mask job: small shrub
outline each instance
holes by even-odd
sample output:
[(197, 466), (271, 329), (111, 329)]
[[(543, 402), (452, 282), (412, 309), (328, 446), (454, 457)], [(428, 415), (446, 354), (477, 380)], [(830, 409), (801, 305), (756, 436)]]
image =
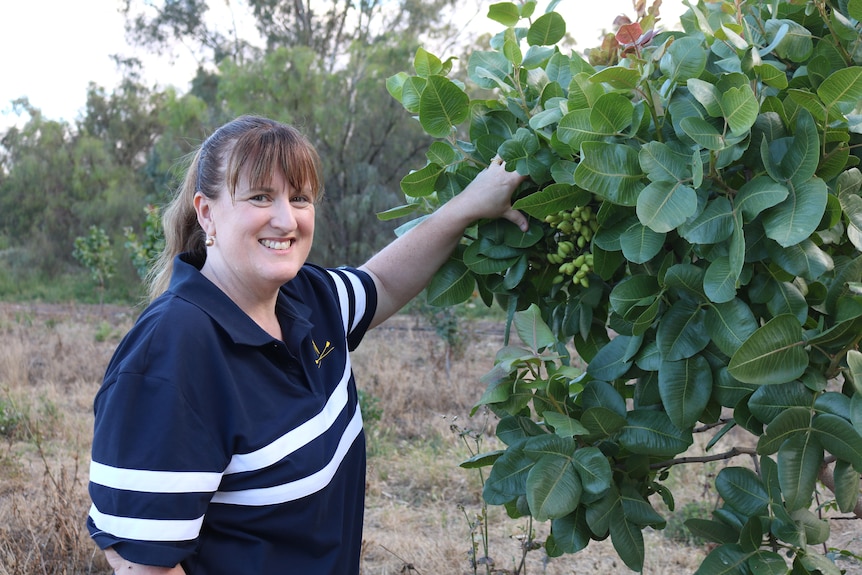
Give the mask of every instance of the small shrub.
[(19, 410), (15, 407), (13, 403), (7, 400), (0, 399), (0, 436), (11, 439), (15, 436), (21, 425), (23, 416)]
[(667, 516), (667, 523), (663, 533), (665, 537), (673, 541), (679, 542), (691, 546), (702, 546), (708, 542), (701, 537), (693, 534), (685, 524), (686, 521), (693, 518), (702, 519), (711, 519), (712, 513), (713, 505), (706, 501), (690, 501), (678, 509)]

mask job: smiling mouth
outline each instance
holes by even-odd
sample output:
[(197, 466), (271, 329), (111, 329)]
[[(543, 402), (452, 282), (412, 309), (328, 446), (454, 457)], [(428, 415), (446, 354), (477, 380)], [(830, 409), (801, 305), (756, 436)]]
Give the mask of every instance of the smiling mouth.
[(270, 249), (281, 250), (285, 250), (291, 247), (294, 241), (294, 240), (279, 241), (267, 240), (259, 240), (260, 244)]

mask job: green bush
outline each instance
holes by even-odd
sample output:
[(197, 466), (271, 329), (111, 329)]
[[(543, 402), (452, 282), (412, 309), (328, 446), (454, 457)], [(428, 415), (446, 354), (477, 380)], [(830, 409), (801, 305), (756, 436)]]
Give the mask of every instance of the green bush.
[[(428, 286), (428, 298), (435, 305), (459, 305), (478, 291), (484, 303), (502, 308), (524, 345), (503, 347), (485, 381), (488, 387), (478, 404), (490, 407), (500, 418), (496, 433), (507, 447), (469, 462), (469, 467), (492, 466), (482, 494), (489, 504), (506, 506), (508, 514), (551, 522), (545, 549), (550, 556), (576, 552), (607, 536), (628, 568), (642, 571), (645, 552), (642, 529), (667, 527), (650, 498), (658, 497), (674, 509), (667, 470), (693, 460), (676, 457), (693, 445), (693, 432), (712, 432), (708, 451), (735, 426), (750, 434), (743, 446), (697, 458), (698, 462), (756, 455), (758, 469), (726, 465), (714, 480), (722, 502), (712, 518), (693, 520), (699, 535), (715, 543), (699, 574), (785, 573), (788, 557), (795, 572), (838, 573), (834, 562), (813, 547), (829, 540), (829, 523), (811, 508), (817, 477), (830, 461), (840, 511), (851, 513), (859, 497), (862, 450), (862, 177), (859, 168), (862, 137), (862, 4), (859, 0), (691, 1), (680, 31), (655, 31), (658, 8), (641, 5), (635, 22), (627, 22), (586, 58), (562, 49), (567, 24), (552, 8), (537, 16), (535, 1), (492, 3), (488, 16), (503, 26), (489, 48), (470, 53), (462, 81), (453, 64), (420, 48), (414, 58), (414, 73), (391, 76), (386, 87), (432, 138), (425, 165), (401, 179), (407, 204), (387, 211), (382, 218), (429, 212), (461, 191), (496, 154), (527, 179), (517, 192), (514, 207), (531, 216), (526, 234), (508, 221), (479, 221)], [(585, 373), (573, 366), (571, 347), (587, 366)]]

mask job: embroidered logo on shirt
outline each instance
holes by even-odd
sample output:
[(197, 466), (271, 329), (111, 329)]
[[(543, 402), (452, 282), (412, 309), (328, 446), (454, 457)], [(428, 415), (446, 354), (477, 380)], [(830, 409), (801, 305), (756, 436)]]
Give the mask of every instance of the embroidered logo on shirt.
[(321, 350), (316, 343), (312, 340), (315, 352), (317, 353), (317, 357), (315, 360), (315, 364), (320, 367), (322, 360), (330, 353), (334, 350), (334, 347), (332, 346), (330, 341), (327, 341)]

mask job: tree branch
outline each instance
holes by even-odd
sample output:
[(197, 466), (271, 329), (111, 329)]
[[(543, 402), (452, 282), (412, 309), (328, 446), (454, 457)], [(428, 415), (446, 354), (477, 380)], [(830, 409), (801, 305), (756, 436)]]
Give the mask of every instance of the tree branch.
[(742, 455), (757, 456), (755, 448), (743, 448), (735, 447), (725, 452), (711, 455), (685, 457), (668, 460), (649, 465), (651, 469), (660, 469), (680, 464), (697, 463), (702, 463), (727, 459)]

